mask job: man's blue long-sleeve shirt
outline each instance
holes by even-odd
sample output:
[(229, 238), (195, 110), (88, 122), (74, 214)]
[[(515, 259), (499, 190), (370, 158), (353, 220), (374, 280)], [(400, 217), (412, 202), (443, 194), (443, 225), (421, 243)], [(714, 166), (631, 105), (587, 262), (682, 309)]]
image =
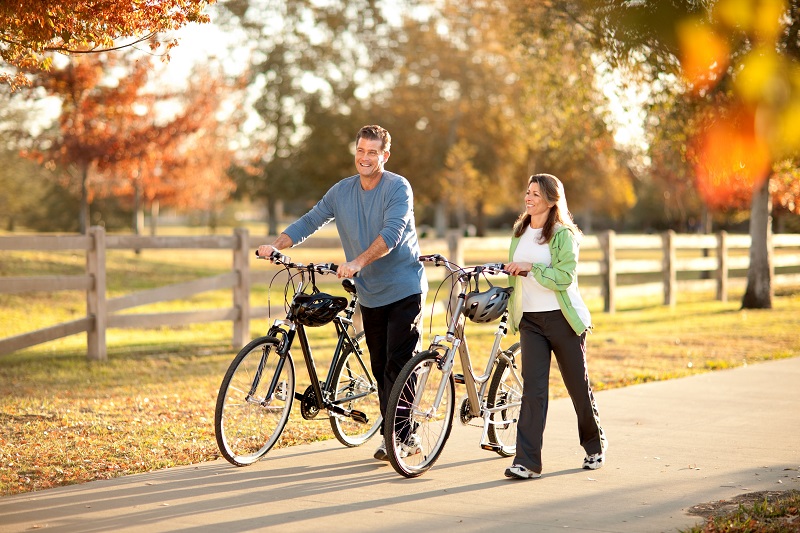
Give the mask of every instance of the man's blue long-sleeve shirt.
[(347, 261), (352, 261), (369, 247), (380, 234), (389, 249), (389, 253), (363, 268), (354, 281), (357, 286), (360, 302), (366, 307), (378, 307), (390, 304), (408, 296), (427, 292), (428, 287), (424, 269), (419, 261), (420, 249), (415, 227), (413, 204), (413, 193), (409, 183), (404, 177), (385, 170), (380, 181), (375, 189), (363, 191), (358, 174), (344, 179), (334, 185), (313, 208), (284, 231), (296, 246), (331, 220), (335, 220)]

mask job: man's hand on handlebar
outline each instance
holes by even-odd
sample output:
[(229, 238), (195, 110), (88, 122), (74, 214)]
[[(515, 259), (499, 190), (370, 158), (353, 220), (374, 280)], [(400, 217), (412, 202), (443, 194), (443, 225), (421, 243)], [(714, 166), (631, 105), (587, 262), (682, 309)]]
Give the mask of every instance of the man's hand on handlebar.
[(261, 245), (256, 249), (255, 253), (258, 258), (262, 259), (266, 259), (273, 263), (277, 261), (281, 263), (286, 263), (291, 260), (286, 256), (280, 253), (278, 249), (271, 245)]
[(273, 253), (281, 254), (278, 249), (271, 245), (260, 245), (256, 251), (256, 257), (263, 258), (272, 259)]
[(338, 278), (351, 278), (356, 277), (361, 270), (361, 266), (354, 262), (346, 262), (339, 266), (337, 272)]

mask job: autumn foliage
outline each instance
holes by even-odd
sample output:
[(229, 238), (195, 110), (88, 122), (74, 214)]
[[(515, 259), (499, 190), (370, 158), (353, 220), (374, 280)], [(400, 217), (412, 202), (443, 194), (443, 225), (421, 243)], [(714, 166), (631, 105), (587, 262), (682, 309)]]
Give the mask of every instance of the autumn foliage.
[(735, 208), (744, 209), (749, 207), (753, 192), (769, 176), (771, 165), (771, 155), (767, 143), (755, 132), (755, 118), (752, 112), (737, 110), (732, 112), (716, 109), (705, 116), (705, 124), (696, 135), (690, 153), (694, 163), (697, 190), (708, 207), (713, 211)]
[(49, 70), (53, 61), (47, 52), (58, 52), (66, 54), (96, 52), (148, 40), (154, 52), (163, 46), (165, 53), (178, 43), (174, 40), (160, 41), (155, 38), (160, 33), (176, 30), (191, 22), (208, 22), (208, 17), (202, 11), (215, 0), (172, 0), (120, 2), (105, 0), (62, 0), (58, 2), (35, 0), (18, 0), (11, 2), (0, 2), (0, 59), (9, 66), (20, 70), (15, 75), (0, 69), (0, 83), (9, 83), (13, 88), (30, 83), (24, 72), (43, 70)]
[(199, 209), (213, 209), (232, 192), (233, 186), (226, 174), (232, 155), (225, 143), (238, 123), (234, 120), (219, 120), (216, 115), (229, 88), (221, 77), (203, 76), (203, 87), (190, 86), (185, 93), (156, 92), (149, 78), (151, 67), (148, 60), (126, 61), (123, 56), (103, 54), (75, 57), (64, 67), (38, 74), (36, 83), (63, 102), (57, 128), (51, 137), (39, 138), (40, 149), (29, 153), (55, 171), (63, 186), (83, 199), (81, 230), (87, 229), (88, 208), (94, 197), (114, 196), (128, 202), (131, 207), (138, 209), (155, 201), (164, 206)]

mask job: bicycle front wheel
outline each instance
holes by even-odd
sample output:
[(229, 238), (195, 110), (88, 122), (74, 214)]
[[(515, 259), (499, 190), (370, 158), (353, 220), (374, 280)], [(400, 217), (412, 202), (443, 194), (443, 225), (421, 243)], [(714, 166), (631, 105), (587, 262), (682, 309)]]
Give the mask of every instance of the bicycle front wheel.
[[(393, 387), (387, 403), (384, 435), (387, 454), (394, 469), (404, 477), (411, 478), (419, 476), (431, 468), (440, 455), (451, 432), (455, 402), (455, 386), (452, 374), (445, 376), (437, 364), (438, 354), (433, 351), (423, 351), (415, 356), (405, 365)], [(437, 403), (437, 396), (441, 389), (443, 394)]]
[(516, 447), (517, 424), (519, 419), (523, 389), (523, 381), (516, 365), (520, 352), (520, 343), (516, 343), (503, 353), (509, 358), (499, 357), (490, 385), (488, 393), (488, 407), (491, 413), (488, 435), (489, 442), (497, 446), (497, 453), (505, 458), (515, 455)]
[(288, 420), (294, 396), (295, 384), (295, 372), (291, 355), (281, 356), (277, 354), (278, 339), (271, 337), (262, 337), (252, 341), (239, 352), (230, 365), (224, 377), (218, 394), (215, 412), (215, 431), (218, 447), (225, 459), (237, 466), (246, 466), (254, 463), (264, 456), (278, 440)]
[[(330, 421), (333, 433), (342, 444), (349, 447), (359, 446), (368, 440), (379, 430), (382, 420), (377, 384), (371, 373), (371, 363), (363, 332), (359, 332), (354, 338), (355, 350), (348, 345), (339, 360), (332, 379), (332, 402), (348, 411), (358, 410), (359, 416), (354, 417), (331, 412)], [(363, 414), (366, 420), (361, 418), (359, 414)]]

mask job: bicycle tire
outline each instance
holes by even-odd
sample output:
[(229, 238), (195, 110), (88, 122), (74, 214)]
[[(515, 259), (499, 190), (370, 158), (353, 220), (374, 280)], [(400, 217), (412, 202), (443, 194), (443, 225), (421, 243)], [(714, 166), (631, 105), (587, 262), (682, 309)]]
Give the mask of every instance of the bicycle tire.
[[(499, 357), (494, 371), (488, 392), (487, 405), (490, 409), (510, 404), (512, 406), (492, 413), (488, 430), (488, 438), (490, 443), (497, 446), (495, 449), (500, 456), (507, 457), (515, 455), (516, 449), (517, 422), (519, 418), (522, 394), (522, 378), (519, 373), (515, 373), (519, 381), (512, 379), (508, 360)], [(513, 361), (517, 361), (520, 353), (520, 343), (516, 343), (504, 352)]]
[[(215, 409), (215, 431), (217, 444), (223, 457), (235, 466), (248, 466), (258, 461), (275, 445), (284, 429), (290, 415), (295, 389), (295, 370), (291, 355), (287, 353), (280, 375), (276, 377), (278, 385), (272, 399), (266, 402), (264, 397), (277, 370), (277, 364), (281, 359), (275, 350), (281, 341), (273, 337), (265, 336), (253, 340), (240, 351), (231, 363), (221, 383)], [(250, 390), (263, 363), (254, 398), (248, 398)]]
[[(332, 377), (332, 402), (348, 410), (357, 410), (367, 415), (367, 423), (360, 422), (350, 417), (330, 412), (330, 421), (333, 433), (339, 442), (349, 447), (356, 447), (366, 442), (378, 432), (382, 423), (377, 384), (371, 373), (369, 353), (362, 331), (352, 338), (357, 348), (354, 352), (348, 344), (343, 352)], [(354, 394), (362, 397), (350, 399)]]
[[(428, 350), (417, 354), (404, 366), (393, 387), (387, 403), (384, 436), (388, 458), (395, 471), (407, 478), (418, 477), (431, 468), (440, 455), (451, 432), (455, 405), (455, 385), (452, 373), (448, 375), (441, 404), (437, 410), (433, 411), (433, 404), (444, 375), (438, 366), (438, 353)], [(421, 452), (405, 456), (400, 440), (410, 433), (416, 435)], [(413, 413), (409, 413), (409, 405), (415, 405)], [(422, 388), (417, 386), (422, 380)]]

